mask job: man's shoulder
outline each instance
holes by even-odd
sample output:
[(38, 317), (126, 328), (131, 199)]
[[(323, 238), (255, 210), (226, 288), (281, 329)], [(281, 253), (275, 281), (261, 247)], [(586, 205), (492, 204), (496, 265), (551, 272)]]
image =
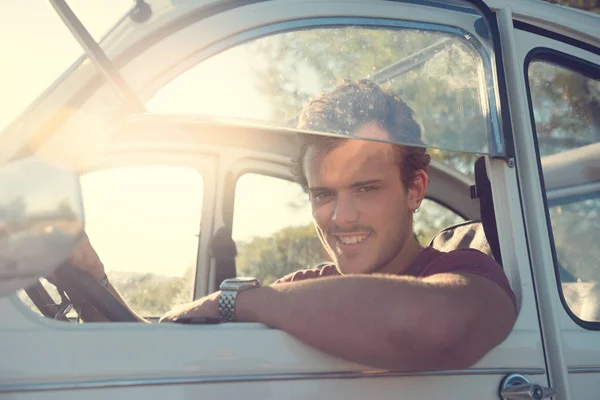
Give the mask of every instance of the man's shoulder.
[(477, 249), (465, 248), (463, 249), (458, 249), (448, 252), (440, 252), (426, 268), (422, 276), (429, 276), (443, 273), (474, 274), (489, 279), (497, 284), (505, 290), (516, 306), (516, 301), (514, 293), (511, 288), (503, 268), (495, 259)]
[(466, 259), (470, 260), (477, 259), (481, 261), (497, 263), (494, 258), (477, 249), (471, 248), (461, 248), (446, 252), (438, 251), (440, 253), (440, 257), (458, 259)]
[(339, 275), (336, 266), (332, 263), (322, 263), (313, 268), (301, 270), (296, 271), (285, 276), (277, 280), (275, 284), (281, 283), (294, 282), (303, 280), (319, 278), (322, 277)]
[(501, 265), (496, 262), (493, 258), (478, 250), (469, 248), (457, 249), (447, 252), (443, 252), (432, 248), (426, 248), (429, 253), (421, 274), (425, 276), (441, 273), (458, 272), (462, 271), (466, 272), (475, 271), (481, 272), (482, 270), (486, 271), (491, 270), (497, 271), (503, 274), (503, 269)]

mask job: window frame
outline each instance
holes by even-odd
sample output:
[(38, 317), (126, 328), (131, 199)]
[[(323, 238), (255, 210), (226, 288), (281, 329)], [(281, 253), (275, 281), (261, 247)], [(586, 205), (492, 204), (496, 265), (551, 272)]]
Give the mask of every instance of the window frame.
[(82, 169), (78, 174), (82, 175), (94, 172), (122, 168), (164, 167), (185, 168), (192, 169), (200, 175), (203, 182), (201, 215), (196, 249), (194, 280), (193, 284), (192, 301), (205, 295), (208, 287), (206, 277), (211, 265), (210, 245), (214, 231), (214, 214), (216, 210), (217, 198), (217, 176), (218, 160), (213, 153), (203, 151), (181, 152), (176, 148), (169, 149), (153, 148), (149, 149), (142, 145), (134, 144), (124, 152), (110, 150), (97, 162)]
[(566, 301), (562, 287), (562, 282), (560, 276), (559, 262), (557, 254), (552, 226), (548, 196), (544, 176), (541, 160), (537, 130), (535, 120), (529, 75), (529, 67), (532, 62), (540, 61), (550, 63), (579, 74), (590, 79), (600, 81), (600, 67), (587, 60), (578, 57), (558, 50), (540, 46), (530, 50), (525, 57), (524, 68), (525, 86), (529, 110), (531, 127), (533, 135), (534, 146), (539, 179), (542, 190), (542, 199), (548, 232), (548, 238), (550, 243), (556, 286), (559, 296), (560, 301), (567, 315), (579, 326), (587, 330), (596, 331), (600, 331), (600, 321), (596, 322), (583, 320), (573, 313)]

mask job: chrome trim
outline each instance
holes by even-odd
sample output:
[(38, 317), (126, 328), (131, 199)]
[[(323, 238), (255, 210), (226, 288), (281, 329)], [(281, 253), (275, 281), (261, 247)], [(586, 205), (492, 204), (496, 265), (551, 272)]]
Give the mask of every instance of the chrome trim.
[(475, 368), (463, 370), (449, 370), (414, 372), (400, 372), (375, 370), (332, 372), (303, 373), (259, 374), (226, 375), (191, 377), (173, 377), (116, 379), (35, 383), (0, 384), (0, 393), (30, 392), (84, 389), (148, 386), (163, 385), (226, 383), (299, 380), (351, 379), (423, 376), (459, 376), (482, 375), (503, 375), (516, 373), (526, 375), (545, 375), (545, 369), (541, 368)]
[(600, 374), (600, 366), (597, 366), (593, 367), (568, 367), (568, 373), (571, 374), (584, 374), (595, 373)]

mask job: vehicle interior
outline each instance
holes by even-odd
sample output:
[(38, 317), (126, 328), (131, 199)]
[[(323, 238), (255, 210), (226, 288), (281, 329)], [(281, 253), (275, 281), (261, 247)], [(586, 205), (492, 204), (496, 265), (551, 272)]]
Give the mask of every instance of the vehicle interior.
[[(108, 169), (111, 165), (164, 163), (165, 158), (178, 158), (183, 151), (193, 151), (196, 155), (209, 154), (225, 159), (249, 159), (275, 162), (282, 165), (284, 173), (290, 169), (291, 159), (296, 156), (298, 136), (295, 132), (281, 130), (217, 124), (193, 118), (142, 115), (134, 118), (112, 137), (110, 146), (103, 149), (102, 154), (90, 155), (85, 160), (95, 160), (81, 168), (83, 173), (99, 169)], [(479, 221), (480, 210), (477, 199), (470, 196), (473, 179), (434, 159), (428, 170), (430, 180), (427, 199), (440, 204), (453, 211), (463, 219)], [(131, 313), (125, 308), (103, 287), (84, 273), (66, 265), (58, 270), (63, 276), (63, 281), (71, 283), (63, 295), (62, 301), (91, 301), (110, 321), (134, 321)], [(216, 270), (212, 277), (216, 286), (224, 279), (237, 276), (235, 264), (236, 245), (231, 236), (231, 214), (229, 220), (211, 237), (211, 257), (216, 260)], [(436, 237), (431, 244), (447, 252), (451, 248), (474, 247), (490, 253), (480, 222), (464, 226), (456, 231), (445, 229), (443, 233), (444, 241)], [(57, 313), (61, 306), (54, 301), (41, 283), (25, 291), (39, 310), (48, 317), (66, 320), (64, 316), (57, 318)], [(233, 203), (233, 198), (224, 199), (223, 203)], [(489, 190), (489, 182), (484, 190)]]
[[(133, 165), (164, 164), (166, 159), (179, 157), (182, 152), (193, 152), (196, 156), (207, 154), (230, 160), (249, 159), (275, 162), (283, 167), (282, 171), (288, 169), (297, 149), (298, 133), (282, 130), (220, 124), (193, 118), (142, 115), (134, 117), (112, 137), (111, 144), (100, 153), (88, 156), (85, 160), (94, 160), (82, 167), (82, 173), (124, 164)], [(490, 184), (487, 174), (485, 157), (479, 157), (473, 165), (474, 179), (441, 162), (433, 160), (428, 171), (430, 179), (427, 199), (442, 205), (458, 214), (465, 221), (442, 228), (428, 244), (442, 251), (449, 251), (460, 248), (475, 248), (502, 262), (499, 245)], [(52, 298), (40, 282), (25, 291), (35, 306), (45, 317), (68, 321), (67, 313), (79, 303), (90, 302), (110, 321), (132, 322), (137, 320), (109, 291), (88, 275), (66, 264), (57, 270), (66, 286), (60, 290), (60, 302)], [(600, 147), (592, 145), (558, 156), (549, 157), (543, 160), (547, 173), (548, 200), (554, 208), (574, 201), (580, 197), (598, 196), (594, 182), (598, 180), (598, 155)], [(210, 258), (215, 260), (215, 268), (209, 276), (215, 288), (224, 279), (238, 276), (236, 265), (237, 248), (231, 234), (232, 210), (224, 218), (225, 224), (210, 237)], [(562, 280), (567, 300), (574, 311), (583, 310), (589, 318), (595, 318), (597, 301), (590, 295), (595, 292), (572, 276), (571, 281)], [(223, 198), (223, 204), (233, 204), (234, 198)], [(569, 269), (561, 268), (560, 274), (569, 274)], [(578, 175), (579, 180), (565, 178)], [(576, 164), (567, 161), (578, 160)]]

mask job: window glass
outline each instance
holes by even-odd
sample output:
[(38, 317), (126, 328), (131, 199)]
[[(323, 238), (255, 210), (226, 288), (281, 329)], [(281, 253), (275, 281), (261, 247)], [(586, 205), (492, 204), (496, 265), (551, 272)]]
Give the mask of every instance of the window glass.
[(529, 65), (529, 78), (534, 116), (546, 190), (559, 274), (566, 303), (575, 315), (585, 321), (600, 321), (600, 218), (600, 170), (598, 162), (600, 158), (600, 82), (548, 61), (535, 61)]
[[(319, 264), (330, 260), (318, 238), (312, 220), (311, 208), (308, 196), (298, 184), (287, 180), (259, 174), (250, 173), (240, 176), (236, 187), (233, 226), (233, 238), (236, 243), (238, 252), (236, 263), (238, 276), (256, 276), (267, 285), (277, 279), (297, 270), (314, 267)], [(415, 214), (414, 223), (414, 232), (421, 244), (426, 247), (435, 235), (446, 227), (463, 221), (464, 219), (439, 203), (425, 199), (419, 213)]]
[(288, 180), (252, 173), (241, 175), (236, 184), (232, 236), (237, 246), (236, 266), (238, 275), (258, 277), (265, 284), (269, 284), (289, 273), (301, 269), (313, 267), (329, 259), (316, 234), (312, 221), (312, 215), (308, 196), (297, 183)]
[(419, 212), (414, 215), (413, 224), (414, 233), (422, 246), (428, 246), (428, 245), (437, 233), (446, 228), (464, 221), (462, 217), (446, 207), (434, 201), (425, 198), (421, 204)]
[[(278, 127), (296, 127), (304, 103), (321, 91), (331, 89), (343, 80), (370, 79), (384, 88), (392, 90), (411, 107), (423, 129), (422, 142), (401, 132), (392, 133), (393, 142), (461, 151), (495, 154), (504, 153), (502, 141), (498, 133), (497, 117), (492, 93), (494, 86), (488, 59), (480, 51), (483, 47), (477, 34), (468, 34), (463, 30), (446, 26), (410, 24), (398, 21), (395, 28), (379, 27), (381, 20), (365, 20), (370, 26), (353, 25), (329, 27), (321, 25), (308, 29), (275, 34), (244, 43), (214, 56), (189, 69), (160, 90), (147, 104), (147, 110), (156, 113), (184, 113), (225, 120), (248, 121)], [(334, 134), (353, 135), (355, 130), (341, 127)], [(302, 128), (317, 131), (330, 129), (313, 125)]]
[(176, 167), (128, 167), (88, 173), (81, 178), (87, 232), (91, 242), (103, 262), (110, 281), (135, 311), (142, 316), (153, 317), (161, 316), (176, 304), (193, 300), (193, 292), (203, 194), (203, 178), (196, 170)]

